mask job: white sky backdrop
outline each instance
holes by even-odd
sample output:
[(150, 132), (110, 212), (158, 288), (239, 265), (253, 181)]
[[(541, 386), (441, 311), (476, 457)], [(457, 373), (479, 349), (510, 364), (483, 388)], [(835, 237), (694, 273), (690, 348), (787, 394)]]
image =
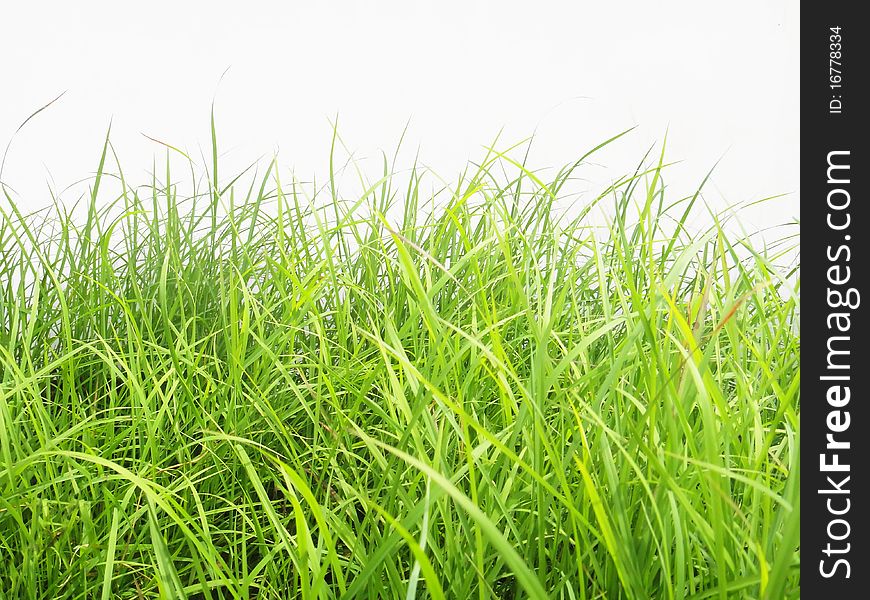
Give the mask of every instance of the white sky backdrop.
[(305, 178), (325, 176), (331, 132), (330, 119), (338, 113), (340, 134), (358, 158), (371, 157), (376, 170), (379, 150), (393, 150), (409, 118), (405, 167), (419, 146), (423, 161), (449, 180), (469, 158), (479, 158), (502, 126), (504, 145), (535, 134), (531, 166), (554, 167), (567, 163), (607, 137), (636, 124), (640, 127), (596, 161), (605, 165), (584, 175), (605, 183), (630, 169), (651, 143), (660, 142), (669, 127), (667, 158), (680, 161), (666, 178), (674, 194), (688, 194), (718, 158), (723, 157), (704, 199), (718, 207), (782, 193), (787, 197), (748, 210), (741, 217), (751, 229), (799, 217), (799, 4), (797, 0), (624, 2), (456, 2), (343, 1), (323, 2), (150, 1), (146, 2), (64, 1), (1, 2), (0, 16), (0, 147), (4, 146), (24, 118), (65, 89), (67, 95), (28, 124), (14, 140), (2, 177), (23, 209), (37, 209), (50, 203), (46, 180), (58, 190), (94, 172), (107, 125), (113, 119), (112, 139), (129, 179), (144, 183), (155, 152), (161, 161), (164, 149), (142, 136), (140, 131), (199, 155), (209, 153), (209, 106), (215, 97), (220, 147), (229, 166), (240, 167), (279, 148), (279, 164)]

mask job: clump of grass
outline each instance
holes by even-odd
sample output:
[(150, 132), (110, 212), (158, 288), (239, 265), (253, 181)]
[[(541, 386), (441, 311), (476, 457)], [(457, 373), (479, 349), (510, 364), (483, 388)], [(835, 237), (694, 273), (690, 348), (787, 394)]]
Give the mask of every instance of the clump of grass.
[[(81, 218), (57, 204), (53, 214), (22, 215), (8, 193), (0, 224), (0, 592), (9, 598), (521, 598), (617, 599), (790, 598), (799, 597), (799, 356), (796, 273), (776, 266), (794, 245), (788, 236), (764, 250), (726, 232), (719, 220), (703, 232), (685, 226), (699, 198), (668, 199), (661, 159), (623, 178), (574, 211), (553, 208), (584, 158), (545, 180), (506, 153), (490, 152), (455, 183), (427, 196), (422, 170), (396, 175), (389, 168), (350, 197), (341, 196), (333, 169), (324, 187), (282, 182), (274, 162), (247, 184), (219, 178), (216, 146), (207, 184), (181, 199), (170, 169), (143, 187), (130, 186), (119, 167), (112, 173), (121, 193), (114, 200), (101, 198), (114, 152), (108, 139)], [(609, 225), (596, 229), (588, 215), (595, 204), (609, 206)]]

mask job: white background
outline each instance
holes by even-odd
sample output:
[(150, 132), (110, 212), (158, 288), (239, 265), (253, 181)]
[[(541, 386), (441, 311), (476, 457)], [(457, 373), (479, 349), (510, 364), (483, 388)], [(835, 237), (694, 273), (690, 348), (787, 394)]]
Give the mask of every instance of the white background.
[(668, 130), (668, 159), (676, 162), (666, 180), (675, 196), (689, 193), (720, 157), (705, 202), (718, 208), (778, 194), (787, 196), (740, 213), (750, 230), (798, 218), (799, 131), (798, 56), (799, 6), (798, 1), (672, 2), (398, 2), (192, 2), (3, 2), (0, 7), (0, 147), (5, 146), (23, 119), (65, 89), (64, 98), (30, 122), (14, 139), (2, 177), (23, 209), (35, 209), (51, 203), (48, 184), (57, 191), (95, 171), (108, 122), (128, 179), (145, 183), (155, 153), (161, 161), (164, 149), (139, 134), (143, 132), (200, 156), (210, 152), (209, 109), (214, 98), (220, 147), (229, 166), (238, 167), (280, 149), (279, 164), (303, 178), (326, 175), (332, 120), (338, 114), (339, 132), (350, 149), (378, 169), (378, 150), (392, 151), (409, 119), (407, 167), (419, 146), (422, 160), (449, 180), (504, 128), (501, 147), (535, 134), (531, 166), (556, 168), (608, 137), (631, 126), (639, 126), (584, 173), (597, 185), (630, 170), (652, 143), (661, 142)]

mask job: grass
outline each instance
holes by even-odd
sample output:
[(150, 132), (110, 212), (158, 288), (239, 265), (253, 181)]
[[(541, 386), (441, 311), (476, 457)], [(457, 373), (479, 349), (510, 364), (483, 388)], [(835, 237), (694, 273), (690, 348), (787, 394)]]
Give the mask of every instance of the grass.
[[(349, 598), (779, 599), (799, 597), (799, 402), (798, 269), (779, 267), (796, 245), (793, 235), (761, 248), (730, 232), (715, 215), (706, 231), (688, 228), (701, 196), (668, 198), (663, 159), (644, 158), (637, 171), (565, 211), (556, 209), (588, 156), (546, 178), (506, 152), (490, 151), (453, 183), (426, 193), (433, 180), (421, 168), (395, 174), (388, 160), (374, 182), (360, 172), (358, 191), (343, 196), (333, 159), (325, 186), (281, 177), (274, 161), (259, 174), (223, 178), (214, 134), (213, 160), (203, 181), (190, 171), (192, 191), (185, 196), (169, 165), (144, 186), (129, 185), (107, 137), (96, 175), (77, 213), (57, 201), (50, 213), (21, 214), (7, 189), (0, 230), (0, 598), (156, 598), (226, 599)], [(594, 206), (607, 209), (607, 226), (593, 227)], [(108, 181), (119, 191), (107, 198)]]

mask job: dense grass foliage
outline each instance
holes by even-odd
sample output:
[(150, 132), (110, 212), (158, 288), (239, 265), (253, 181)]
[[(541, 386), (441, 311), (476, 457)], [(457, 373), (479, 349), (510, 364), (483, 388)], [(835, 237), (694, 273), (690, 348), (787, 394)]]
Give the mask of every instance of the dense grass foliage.
[[(717, 222), (707, 230), (689, 231), (699, 197), (669, 198), (658, 159), (566, 211), (556, 209), (585, 158), (545, 179), (506, 154), (491, 152), (453, 183), (431, 193), (420, 169), (394, 175), (386, 160), (382, 179), (361, 181), (357, 194), (343, 195), (331, 168), (323, 186), (281, 179), (274, 161), (263, 173), (234, 179), (218, 175), (217, 150), (205, 183), (188, 174), (195, 190), (183, 197), (169, 167), (146, 186), (128, 185), (108, 143), (82, 210), (22, 215), (7, 191), (0, 233), (0, 598), (552, 598), (579, 599), (795, 598), (799, 596), (799, 359), (797, 270), (778, 267), (794, 248), (793, 238), (758, 250)], [(596, 204), (610, 215), (607, 227), (595, 227), (589, 213)], [(121, 193), (104, 198), (109, 180)]]

